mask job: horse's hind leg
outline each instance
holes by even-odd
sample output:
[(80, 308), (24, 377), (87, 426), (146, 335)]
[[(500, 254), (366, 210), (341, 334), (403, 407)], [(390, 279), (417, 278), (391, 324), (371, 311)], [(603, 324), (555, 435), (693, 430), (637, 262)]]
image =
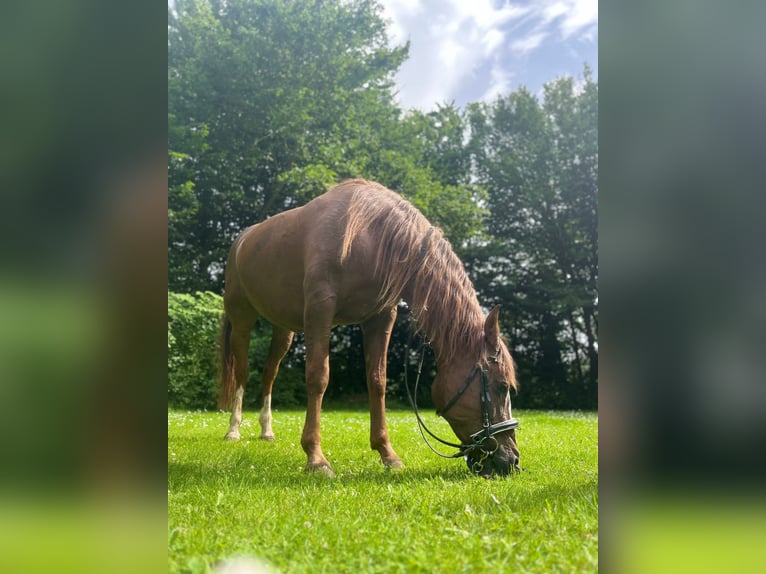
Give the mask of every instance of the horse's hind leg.
[(227, 309), (227, 316), (231, 320), (231, 328), (228, 341), (229, 355), (224, 359), (233, 363), (234, 374), (236, 386), (232, 401), (232, 409), (229, 424), (229, 429), (224, 438), (229, 441), (236, 441), (240, 439), (239, 427), (242, 421), (242, 405), (244, 392), (249, 376), (249, 357), (248, 353), (251, 330), (257, 320), (258, 315), (253, 308), (240, 308), (233, 309)]
[(294, 336), (293, 332), (273, 325), (272, 332), (271, 345), (264, 365), (262, 377), (262, 396), (263, 402), (261, 410), (259, 420), (261, 427), (261, 439), (269, 441), (273, 441), (275, 437), (272, 430), (271, 397), (273, 384), (279, 370), (280, 363), (290, 347)]
[(373, 450), (378, 450), (384, 465), (393, 468), (398, 468), (403, 466), (401, 459), (392, 448), (387, 430), (385, 411), (386, 370), (388, 344), (396, 317), (396, 308), (369, 319), (362, 325), (368, 390), (370, 406), (370, 445)]
[(249, 375), (249, 361), (248, 352), (250, 336), (250, 329), (237, 331), (233, 329), (230, 338), (231, 349), (234, 357), (234, 364), (237, 386), (233, 401), (232, 412), (230, 419), (229, 429), (224, 438), (230, 441), (236, 441), (240, 439), (239, 427), (242, 421), (242, 406), (244, 391)]

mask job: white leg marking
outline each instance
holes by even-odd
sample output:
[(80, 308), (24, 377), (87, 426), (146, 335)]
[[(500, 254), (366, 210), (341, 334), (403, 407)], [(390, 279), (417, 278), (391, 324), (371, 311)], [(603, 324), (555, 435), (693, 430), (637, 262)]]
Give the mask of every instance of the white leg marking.
[(272, 428), (271, 398), (271, 394), (267, 394), (263, 396), (263, 405), (260, 414), (259, 420), (262, 430), (260, 438), (264, 440), (273, 441), (275, 437)]
[(235, 441), (239, 440), (240, 438), (239, 428), (242, 421), (242, 405), (244, 390), (242, 387), (238, 387), (235, 394), (232, 412), (230, 419), (230, 426), (225, 438), (226, 440)]

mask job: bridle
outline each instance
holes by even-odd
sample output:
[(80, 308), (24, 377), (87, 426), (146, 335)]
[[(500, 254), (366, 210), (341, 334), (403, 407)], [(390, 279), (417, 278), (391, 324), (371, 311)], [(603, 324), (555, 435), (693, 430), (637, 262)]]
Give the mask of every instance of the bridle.
[[(480, 392), (482, 415), (482, 429), (470, 436), (470, 443), (457, 444), (442, 439), (434, 434), (425, 424), (419, 414), (416, 401), (418, 384), (420, 379), (425, 352), (426, 345), (423, 343), (413, 395), (410, 390), (408, 382), (406, 358), (409, 354), (409, 344), (405, 356), (404, 377), (407, 394), (416, 416), (420, 433), (427, 446), (436, 454), (444, 458), (458, 458), (462, 457), (467, 461), (470, 455), (476, 454), (475, 458), (470, 465), (471, 470), (477, 474), (481, 473), (484, 468), (485, 461), (493, 455), (499, 449), (499, 443), (495, 436), (501, 433), (518, 428), (519, 424), (518, 419), (510, 418), (499, 423), (491, 424), (490, 408), (491, 400), (489, 389), (489, 363), (498, 363), (498, 356), (490, 356), (483, 362), (477, 363), (453, 398), (443, 408), (435, 413), (439, 416), (444, 416), (459, 400), (479, 374), (482, 386)], [(433, 438), (444, 445), (460, 449), (457, 453), (449, 455), (444, 454), (435, 449), (424, 434), (423, 430)]]
[[(482, 472), (486, 460), (494, 455), (500, 446), (495, 436), (501, 433), (518, 428), (519, 424), (517, 420), (513, 418), (494, 424), (490, 422), (490, 411), (491, 397), (489, 389), (489, 363), (498, 363), (497, 355), (487, 357), (486, 361), (478, 362), (474, 367), (463, 384), (454, 396), (437, 415), (442, 416), (454, 406), (470, 386), (478, 373), (480, 377), (482, 387), (480, 391), (482, 415), (482, 429), (469, 437), (471, 442), (458, 444), (443, 440), (430, 431), (421, 418), (416, 403), (417, 391), (427, 344), (423, 342), (414, 389), (414, 394), (410, 392), (407, 374), (407, 366), (410, 345), (408, 340), (405, 354), (404, 377), (407, 394), (416, 416), (420, 433), (427, 446), (436, 454), (444, 458), (464, 458), (467, 462), (470, 456), (476, 453), (474, 460), (470, 464), (471, 470), (477, 474)], [(425, 436), (424, 430), (433, 438), (444, 445), (459, 449), (457, 453), (446, 455), (440, 452), (433, 447)], [(425, 234), (421, 245), (419, 265), (424, 263), (430, 238), (434, 230), (433, 225)]]

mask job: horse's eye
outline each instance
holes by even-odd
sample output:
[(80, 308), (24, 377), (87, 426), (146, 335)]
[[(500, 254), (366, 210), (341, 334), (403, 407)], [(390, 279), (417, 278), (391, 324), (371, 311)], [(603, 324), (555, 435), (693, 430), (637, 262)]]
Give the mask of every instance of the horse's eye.
[(496, 383), (496, 388), (499, 393), (506, 393), (509, 391), (510, 387), (509, 383), (503, 380)]

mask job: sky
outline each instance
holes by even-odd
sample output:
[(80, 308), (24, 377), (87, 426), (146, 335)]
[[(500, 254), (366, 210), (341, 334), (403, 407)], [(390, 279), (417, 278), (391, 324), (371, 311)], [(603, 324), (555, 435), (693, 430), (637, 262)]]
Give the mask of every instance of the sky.
[(594, 81), (598, 79), (598, 1), (593, 0), (380, 0), (389, 23), (390, 42), (398, 46), (410, 40), (410, 57), (401, 67), (396, 77), (398, 102), (406, 108), (418, 108), (425, 111), (434, 109), (437, 104), (453, 102), (459, 106), (476, 101), (491, 101), (499, 95), (514, 91), (524, 84), (533, 94), (542, 95), (542, 84), (564, 75), (580, 78), (585, 62), (592, 68)]

